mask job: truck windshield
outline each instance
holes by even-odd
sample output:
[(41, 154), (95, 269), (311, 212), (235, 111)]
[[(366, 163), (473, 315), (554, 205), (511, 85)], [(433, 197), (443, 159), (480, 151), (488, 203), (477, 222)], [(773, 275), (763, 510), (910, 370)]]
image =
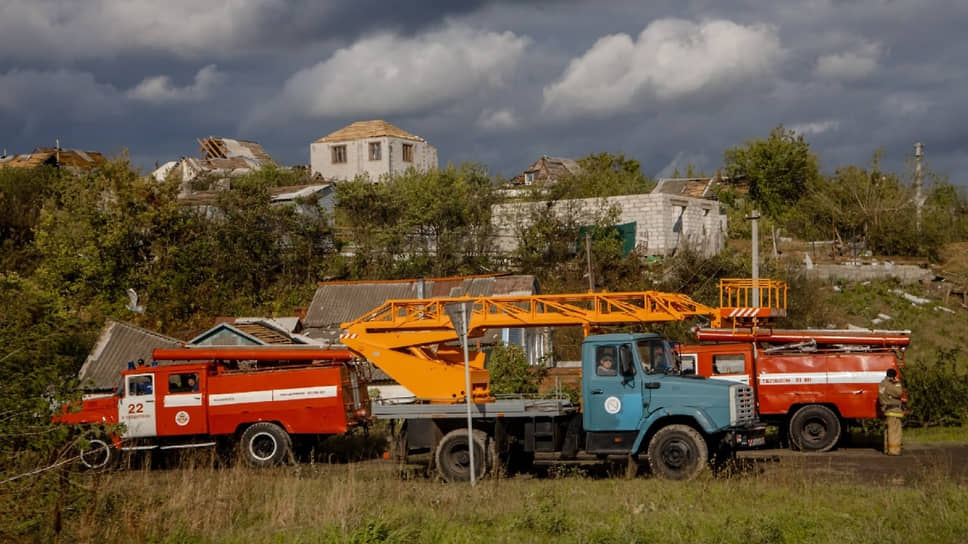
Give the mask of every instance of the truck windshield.
[(637, 344), (637, 349), (645, 371), (650, 373), (661, 372), (666, 373), (675, 372), (674, 357), (666, 342), (662, 340), (655, 339), (651, 340), (640, 340)]

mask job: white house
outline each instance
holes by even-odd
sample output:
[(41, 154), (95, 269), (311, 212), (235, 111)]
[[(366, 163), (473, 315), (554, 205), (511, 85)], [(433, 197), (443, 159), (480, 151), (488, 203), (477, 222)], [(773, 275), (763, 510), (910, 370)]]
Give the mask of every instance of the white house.
[(411, 134), (383, 120), (372, 120), (355, 122), (312, 143), (310, 149), (311, 173), (327, 180), (351, 180), (358, 175), (367, 174), (375, 182), (382, 176), (400, 174), (412, 167), (422, 172), (438, 168), (437, 150), (422, 138)]
[(630, 243), (640, 254), (650, 256), (670, 256), (680, 249), (690, 249), (708, 257), (724, 250), (727, 224), (725, 213), (716, 200), (663, 193), (654, 193), (561, 201), (551, 208), (547, 202), (499, 204), (492, 207), (492, 221), (499, 237), (497, 243), (499, 251), (510, 252), (517, 247), (516, 235), (520, 227), (528, 225), (534, 218), (546, 213), (573, 214), (586, 224), (594, 224), (596, 215), (615, 207), (619, 213), (615, 224), (625, 226), (630, 235)]

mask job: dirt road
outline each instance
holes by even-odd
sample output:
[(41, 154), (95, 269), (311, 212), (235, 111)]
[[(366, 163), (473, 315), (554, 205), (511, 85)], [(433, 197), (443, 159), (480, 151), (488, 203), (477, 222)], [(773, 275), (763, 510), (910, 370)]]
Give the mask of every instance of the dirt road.
[(873, 448), (841, 448), (834, 451), (822, 453), (805, 453), (782, 449), (761, 450), (741, 452), (738, 457), (739, 471), (779, 478), (806, 477), (839, 483), (848, 482), (892, 486), (903, 486), (914, 485), (926, 480), (942, 478), (955, 483), (968, 484), (968, 443), (916, 443), (905, 444), (902, 456), (888, 456)]

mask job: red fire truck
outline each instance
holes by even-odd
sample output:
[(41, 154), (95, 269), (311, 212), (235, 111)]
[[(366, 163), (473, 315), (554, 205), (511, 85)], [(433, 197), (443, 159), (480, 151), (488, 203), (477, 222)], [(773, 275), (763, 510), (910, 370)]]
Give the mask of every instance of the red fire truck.
[(878, 384), (884, 377), (887, 369), (903, 367), (903, 351), (909, 343), (909, 331), (865, 331), (742, 329), (706, 329), (695, 330), (698, 341), (715, 343), (700, 345), (680, 345), (679, 350), (683, 372), (744, 383), (754, 388), (760, 420), (777, 426), (792, 448), (807, 451), (828, 451), (837, 445), (847, 421), (878, 418)]
[(369, 423), (370, 405), (364, 377), (352, 360), (356, 357), (349, 351), (297, 346), (283, 347), (258, 346), (167, 349), (154, 350), (154, 360), (174, 363), (131, 368), (121, 372), (119, 389), (111, 396), (87, 399), (79, 406), (68, 407), (60, 418), (63, 423), (106, 425), (124, 424), (121, 433), (93, 437), (81, 454), (81, 463), (90, 468), (103, 468), (118, 459), (118, 451), (195, 448), (226, 444), (237, 445), (242, 458), (254, 466), (266, 466), (280, 463), (290, 455), (294, 440), (314, 440), (322, 436), (346, 433), (350, 428)]

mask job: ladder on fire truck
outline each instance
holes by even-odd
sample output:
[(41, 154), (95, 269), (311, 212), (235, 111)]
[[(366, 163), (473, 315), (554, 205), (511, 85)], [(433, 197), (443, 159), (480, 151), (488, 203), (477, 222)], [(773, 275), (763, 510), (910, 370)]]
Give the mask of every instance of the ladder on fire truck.
[(731, 279), (720, 279), (720, 299), (719, 316), (725, 328), (698, 328), (693, 332), (698, 341), (712, 341), (753, 342), (769, 351), (849, 351), (885, 349), (902, 349), (908, 346), (910, 341), (910, 331), (868, 330), (790, 329), (776, 329), (772, 327), (775, 318), (786, 316), (788, 284), (780, 280), (764, 279)]
[[(715, 327), (719, 325), (718, 311), (695, 301), (683, 294), (644, 291), (639, 292), (570, 294), (523, 296), (469, 297), (399, 300), (391, 300), (354, 321), (342, 323), (341, 343), (376, 365), (419, 398), (440, 403), (463, 402), (465, 386), (462, 351), (451, 345), (459, 337), (445, 309), (452, 304), (469, 304), (467, 322), (468, 338), (481, 337), (488, 329), (560, 326), (582, 326), (586, 335), (594, 328), (632, 323), (680, 321), (696, 317), (707, 317)], [(484, 368), (485, 353), (477, 351), (470, 360), (471, 398), (478, 401), (490, 400), (488, 371)]]

